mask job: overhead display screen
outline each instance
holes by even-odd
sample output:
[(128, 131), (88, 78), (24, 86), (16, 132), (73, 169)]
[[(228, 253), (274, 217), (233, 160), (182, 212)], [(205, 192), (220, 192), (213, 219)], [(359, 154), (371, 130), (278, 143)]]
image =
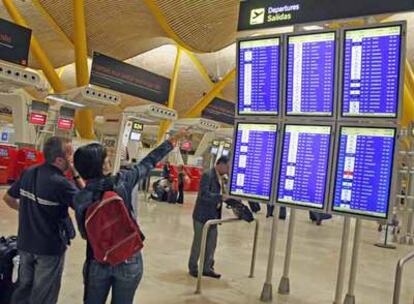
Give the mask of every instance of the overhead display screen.
[(283, 148), (279, 175), (278, 202), (294, 205), (321, 209), (325, 208), (327, 183), (329, 171), (330, 146), (331, 142), (331, 126), (301, 125), (286, 125), (283, 142)]
[(393, 163), (393, 158), (396, 132), (394, 128), (343, 127), (341, 127), (340, 134), (335, 183), (334, 199), (332, 209), (339, 212), (363, 215), (376, 218), (387, 218), (389, 207), (389, 202)]
[(305, 115), (332, 116), (333, 112), (334, 98), (336, 56), (336, 32), (328, 32), (326, 33), (320, 33), (290, 36), (288, 38), (287, 67), (286, 115)]
[(400, 25), (353, 30), (345, 30), (343, 74), (342, 111), (342, 116), (351, 117), (387, 117), (392, 118), (397, 117), (398, 109), (399, 93), (402, 29)]
[(265, 38), (254, 40), (240, 41), (238, 45), (238, 111), (239, 115), (274, 115), (278, 114), (279, 105), (280, 79), (280, 38), (276, 37), (272, 38)]
[(276, 154), (277, 124), (242, 123), (238, 123), (235, 139), (233, 163), (231, 175), (230, 190), (231, 195), (234, 195), (249, 198), (269, 201), (271, 197), (273, 181), (273, 173)]

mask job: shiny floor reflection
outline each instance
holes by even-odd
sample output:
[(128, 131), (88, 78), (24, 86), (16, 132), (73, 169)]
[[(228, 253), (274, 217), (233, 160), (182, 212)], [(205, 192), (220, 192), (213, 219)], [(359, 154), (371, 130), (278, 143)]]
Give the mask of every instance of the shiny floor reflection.
[[(256, 273), (253, 279), (248, 278), (254, 226), (243, 222), (219, 226), (219, 242), (216, 254), (216, 270), (223, 275), (221, 280), (204, 279), (202, 295), (194, 295), (196, 281), (187, 274), (187, 263), (192, 235), (192, 222), (191, 217), (194, 195), (187, 195), (185, 206), (140, 201), (140, 222), (146, 236), (144, 255), (144, 277), (136, 296), (135, 303), (152, 304), (177, 304), (262, 303), (258, 300), (265, 277), (271, 226), (271, 219), (265, 219), (265, 207), (258, 215), (261, 222), (259, 237)], [(305, 304), (329, 304), (333, 302), (342, 224), (342, 218), (336, 217), (319, 227), (310, 223), (307, 212), (298, 211), (291, 269), (291, 296), (281, 296), (277, 294), (277, 288), (281, 274), (288, 222), (280, 222), (279, 228), (274, 276), (274, 303)], [(408, 246), (398, 246), (397, 250), (382, 249), (372, 246), (379, 238), (375, 223), (364, 221), (356, 293), (357, 303), (370, 304), (391, 303), (395, 266), (398, 259), (414, 249)], [(81, 303), (83, 291), (81, 271), (85, 252), (85, 242), (78, 237), (68, 251), (59, 303), (66, 304)], [(0, 235), (16, 234), (17, 214), (0, 202)], [(413, 303), (414, 289), (414, 262), (405, 269), (402, 299), (401, 303)], [(232, 213), (226, 210), (224, 216), (232, 216)]]

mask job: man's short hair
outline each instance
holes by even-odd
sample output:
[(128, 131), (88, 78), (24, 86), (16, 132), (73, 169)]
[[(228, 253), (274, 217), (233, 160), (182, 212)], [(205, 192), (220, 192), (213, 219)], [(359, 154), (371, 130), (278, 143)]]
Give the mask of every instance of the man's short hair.
[(56, 158), (61, 157), (65, 158), (66, 157), (65, 152), (65, 145), (71, 143), (71, 139), (55, 136), (51, 136), (45, 143), (43, 148), (43, 152), (45, 159), (48, 164), (51, 164), (55, 162)]
[(217, 160), (216, 165), (224, 164), (228, 164), (229, 162), (229, 158), (226, 156), (222, 156)]

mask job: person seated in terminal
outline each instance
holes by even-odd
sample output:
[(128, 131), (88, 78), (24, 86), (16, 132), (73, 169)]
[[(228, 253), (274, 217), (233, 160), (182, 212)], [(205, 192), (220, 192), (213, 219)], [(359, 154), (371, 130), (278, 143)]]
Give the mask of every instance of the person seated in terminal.
[[(201, 178), (199, 190), (193, 214), (193, 222), (194, 234), (188, 266), (190, 275), (194, 277), (198, 277), (198, 262), (200, 255), (202, 233), (204, 225), (208, 220), (217, 219), (221, 219), (222, 207), (222, 202), (229, 198), (224, 192), (224, 185), (223, 176), (229, 173), (229, 160), (226, 156), (222, 156), (217, 161), (215, 167), (203, 173)], [(210, 227), (207, 237), (206, 252), (203, 268), (203, 275), (219, 279), (221, 275), (215, 272), (213, 267), (214, 263), (214, 257), (217, 241), (217, 226), (215, 225)]]
[(167, 202), (168, 200), (168, 196), (171, 190), (172, 190), (172, 186), (171, 179), (165, 178), (161, 178), (153, 183), (153, 191), (151, 194), (151, 199), (162, 202)]
[(109, 175), (112, 171), (105, 149), (102, 145), (94, 143), (79, 148), (74, 154), (74, 163), (79, 173), (87, 182), (86, 188), (76, 195), (74, 201), (78, 226), (82, 236), (87, 239), (87, 245), (86, 260), (84, 266), (84, 304), (104, 304), (112, 288), (112, 304), (132, 304), (135, 293), (143, 274), (143, 264), (141, 252), (138, 252), (123, 262), (114, 266), (98, 262), (95, 258), (94, 252), (85, 232), (85, 216), (87, 208), (100, 199), (105, 191), (114, 191), (122, 198), (134, 221), (138, 218), (134, 212), (132, 198), (132, 193), (139, 181), (146, 178), (157, 163), (173, 150), (174, 146), (179, 139), (185, 136), (187, 132), (183, 129), (155, 149), (140, 162), (127, 170), (121, 170), (114, 176)]
[[(75, 235), (75, 230), (68, 214), (68, 208), (72, 207), (73, 197), (79, 191), (63, 174), (72, 167), (73, 147), (68, 139), (57, 137), (51, 137), (45, 142), (43, 150), (45, 158), (45, 163), (28, 169), (23, 173), (20, 179), (13, 184), (4, 197), (6, 204), (19, 212), (19, 224), (17, 244), (20, 258), (18, 283), (15, 291), (12, 296), (11, 303), (33, 303), (52, 304), (57, 303), (60, 289), (66, 249)], [(83, 187), (83, 183), (79, 178), (77, 172), (73, 170), (72, 175), (79, 188)]]

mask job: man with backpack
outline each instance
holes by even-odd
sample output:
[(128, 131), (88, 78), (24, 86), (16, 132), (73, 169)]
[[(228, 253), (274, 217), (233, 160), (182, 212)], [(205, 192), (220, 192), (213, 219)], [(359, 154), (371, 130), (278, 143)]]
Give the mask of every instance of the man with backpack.
[[(222, 202), (229, 198), (228, 196), (224, 194), (224, 187), (223, 176), (229, 173), (229, 160), (226, 156), (222, 156), (217, 161), (215, 167), (203, 173), (200, 182), (199, 190), (193, 214), (193, 220), (194, 236), (191, 248), (191, 252), (188, 265), (189, 269), (189, 274), (194, 277), (198, 277), (198, 262), (200, 254), (201, 246), (202, 233), (204, 225), (208, 220), (221, 218), (222, 206)], [(213, 270), (214, 261), (214, 257), (217, 241), (217, 226), (211, 226), (207, 236), (206, 255), (203, 267), (203, 275), (218, 279), (222, 276)]]
[(111, 169), (105, 148), (99, 144), (90, 144), (79, 148), (76, 152), (74, 158), (75, 167), (87, 182), (87, 186), (75, 198), (76, 216), (80, 233), (87, 241), (87, 250), (83, 273), (84, 277), (84, 304), (104, 304), (111, 289), (112, 295), (111, 304), (132, 304), (135, 293), (143, 274), (143, 264), (141, 252), (144, 237), (135, 219), (137, 218), (133, 208), (132, 193), (136, 185), (148, 176), (151, 170), (171, 151), (178, 140), (186, 135), (187, 131), (183, 129), (155, 149), (140, 162), (127, 170), (121, 170), (114, 176), (110, 176)]
[[(73, 147), (68, 139), (57, 137), (51, 137), (46, 142), (43, 149), (45, 160), (44, 164), (30, 168), (24, 172), (19, 180), (13, 184), (4, 197), (5, 204), (19, 212), (19, 224), (17, 244), (20, 256), (19, 275), (17, 287), (12, 297), (12, 303), (33, 303), (52, 304), (57, 303), (64, 263), (66, 249), (75, 232), (68, 214), (68, 207), (72, 204), (74, 195), (79, 191), (63, 174), (70, 168), (73, 155)], [(74, 179), (79, 182), (79, 176), (74, 172)]]

